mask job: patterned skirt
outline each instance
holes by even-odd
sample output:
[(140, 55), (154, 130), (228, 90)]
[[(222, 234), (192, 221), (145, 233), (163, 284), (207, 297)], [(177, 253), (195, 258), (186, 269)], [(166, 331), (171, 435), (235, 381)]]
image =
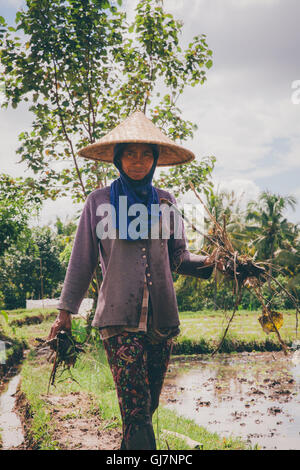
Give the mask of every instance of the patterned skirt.
[(103, 342), (116, 387), (122, 419), (123, 433), (121, 450), (156, 450), (156, 445), (152, 422), (152, 416), (158, 405), (164, 379), (169, 363), (173, 342), (172, 337), (155, 345), (143, 332), (124, 332), (104, 340)]

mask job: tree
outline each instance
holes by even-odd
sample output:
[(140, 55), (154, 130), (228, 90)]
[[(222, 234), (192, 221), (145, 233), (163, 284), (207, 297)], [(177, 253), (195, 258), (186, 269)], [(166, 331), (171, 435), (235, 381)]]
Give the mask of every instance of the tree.
[[(138, 108), (148, 113), (153, 122), (173, 138), (183, 140), (193, 135), (194, 123), (183, 119), (178, 100), (186, 87), (204, 83), (206, 79), (206, 70), (212, 66), (212, 51), (208, 48), (204, 34), (196, 36), (185, 50), (180, 47), (179, 40), (183, 25), (169, 14), (165, 13), (160, 0), (140, 0), (137, 5), (134, 23), (128, 24), (120, 1), (94, 0), (26, 0), (26, 9), (18, 12), (16, 16), (16, 28), (7, 27), (4, 18), (0, 18), (0, 55), (7, 100), (4, 106), (11, 104), (15, 108), (23, 101), (29, 101), (34, 118), (31, 132), (22, 132), (19, 137), (20, 145), (17, 151), (21, 158), (36, 175), (36, 184), (45, 197), (55, 198), (70, 192), (77, 201), (84, 199), (91, 190), (107, 185), (109, 181), (118, 175), (114, 167), (105, 163), (77, 160), (78, 149), (98, 139)], [(65, 167), (57, 171), (54, 164), (59, 160), (65, 162)], [(23, 34), (25, 39), (17, 38), (19, 33)], [(200, 165), (198, 175), (204, 169)]]
[(56, 237), (49, 227), (32, 229), (30, 235), (27, 239), (27, 243), (20, 247), (11, 246), (0, 260), (0, 289), (5, 303), (5, 307), (10, 309), (14, 308), (25, 307), (27, 298), (43, 298), (55, 295), (59, 284), (64, 279), (65, 270), (59, 258), (59, 247), (56, 241)]
[(69, 260), (71, 255), (74, 238), (76, 233), (77, 225), (78, 224), (71, 220), (65, 221), (65, 224), (58, 216), (56, 219), (55, 226), (57, 234), (57, 243), (59, 247), (60, 253), (59, 258), (64, 267), (67, 268)]
[(77, 225), (73, 220), (69, 220), (65, 221), (65, 224), (57, 215), (55, 225), (57, 233), (58, 236), (69, 237), (71, 237), (74, 233), (76, 231)]
[[(243, 222), (242, 223), (243, 217), (240, 207), (240, 203), (243, 195), (237, 197), (233, 190), (230, 192), (225, 190), (219, 191), (219, 188), (218, 188), (206, 194), (206, 206), (213, 217), (221, 226), (225, 226), (228, 233), (230, 233), (230, 238), (235, 249), (238, 250), (244, 249), (245, 236)], [(205, 224), (207, 233), (213, 240), (214, 236), (215, 224), (207, 214), (205, 214)], [(220, 299), (220, 295), (218, 296), (218, 279), (221, 276), (216, 273), (214, 279), (214, 291), (213, 295), (214, 301), (214, 309), (218, 310), (218, 298)], [(211, 244), (208, 239), (207, 244), (211, 249)], [(224, 295), (222, 295), (222, 300), (224, 305)]]
[(283, 248), (286, 242), (293, 242), (295, 235), (293, 228), (293, 224), (289, 223), (283, 214), (286, 209), (290, 206), (294, 211), (297, 200), (291, 195), (285, 197), (278, 194), (274, 194), (268, 191), (264, 191), (260, 194), (258, 202), (253, 200), (248, 204), (246, 220), (253, 223), (248, 229), (255, 237), (253, 243), (257, 251), (258, 258), (270, 262), (269, 272), (272, 276), (272, 266), (274, 262), (276, 250)]
[(26, 235), (28, 231), (28, 222), (30, 217), (34, 212), (37, 213), (40, 207), (41, 201), (40, 197), (27, 189), (27, 185), (22, 178), (14, 178), (6, 174), (0, 174), (0, 257), (3, 256), (5, 251), (11, 246), (17, 242), (20, 244), (22, 240)]
[[(172, 139), (182, 141), (192, 136), (196, 126), (191, 121), (183, 119), (179, 100), (187, 86), (193, 87), (206, 81), (206, 70), (212, 66), (212, 52), (208, 47), (205, 34), (196, 35), (186, 49), (181, 48), (179, 39), (184, 25), (164, 11), (162, 0), (141, 0), (137, 2), (136, 14), (132, 24), (128, 23), (120, 1), (94, 0), (27, 0), (25, 9), (16, 14), (16, 28), (8, 27), (4, 19), (0, 17), (0, 62), (7, 100), (3, 105), (16, 107), (23, 101), (30, 103), (29, 109), (33, 115), (32, 131), (19, 134), (20, 146), (17, 151), (20, 157), (35, 174), (33, 189), (39, 191), (44, 197), (53, 199), (70, 193), (76, 201), (84, 200), (87, 194), (96, 188), (105, 186), (119, 175), (113, 165), (77, 159), (77, 153), (80, 148), (100, 138), (136, 109), (140, 109)], [(205, 162), (182, 166), (163, 175), (163, 181), (159, 179), (157, 183), (169, 187), (175, 183), (177, 188), (187, 188), (186, 171), (190, 169), (189, 174), (196, 187), (209, 185), (209, 177), (214, 162), (210, 156)], [(57, 169), (57, 162), (63, 162), (64, 166)], [(96, 294), (95, 279), (92, 288)], [(102, 280), (99, 273), (98, 283)]]
[[(276, 264), (281, 267), (283, 272), (287, 277), (287, 281), (286, 288), (291, 291), (291, 292), (296, 299), (299, 299), (300, 295), (300, 233), (299, 226), (289, 223), (290, 227), (290, 234), (291, 236), (287, 239), (283, 240), (282, 246), (276, 250), (274, 254), (275, 256)], [(289, 308), (293, 308), (295, 306), (290, 302)]]
[(171, 168), (168, 173), (162, 171), (159, 177), (155, 181), (156, 186), (171, 190), (175, 197), (182, 195), (190, 190), (190, 181), (194, 184), (195, 188), (203, 192), (208, 196), (212, 190), (212, 183), (210, 179), (210, 176), (213, 170), (216, 158), (211, 156), (202, 159), (200, 162), (192, 162), (187, 165), (180, 165), (172, 167)]

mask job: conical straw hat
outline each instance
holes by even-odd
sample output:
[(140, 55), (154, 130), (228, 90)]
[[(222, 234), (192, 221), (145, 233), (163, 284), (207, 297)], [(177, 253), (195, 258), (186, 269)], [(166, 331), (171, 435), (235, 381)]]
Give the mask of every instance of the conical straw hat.
[(195, 155), (190, 151), (177, 144), (170, 139), (161, 131), (140, 111), (136, 111), (120, 124), (98, 141), (83, 148), (79, 151), (79, 155), (86, 158), (96, 160), (112, 163), (114, 154), (114, 146), (118, 143), (142, 143), (157, 144), (160, 151), (157, 166), (164, 166), (182, 164), (190, 161), (194, 159)]

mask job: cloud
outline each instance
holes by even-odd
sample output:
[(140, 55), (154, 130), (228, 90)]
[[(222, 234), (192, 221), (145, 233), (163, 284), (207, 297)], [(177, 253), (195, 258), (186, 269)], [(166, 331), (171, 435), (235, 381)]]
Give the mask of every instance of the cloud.
[(0, 7), (2, 6), (6, 6), (4, 7), (8, 8), (10, 7), (18, 9), (25, 4), (24, 0), (0, 0)]
[[(23, 131), (31, 129), (32, 114), (28, 110), (28, 106), (22, 104), (15, 110), (11, 108), (5, 109), (0, 109), (0, 134), (1, 138), (0, 157), (0, 164), (1, 172), (6, 172), (11, 174), (14, 176), (23, 176), (27, 168), (25, 164), (17, 164), (20, 158), (15, 152), (19, 146), (18, 135)], [(29, 176), (29, 173), (25, 176)]]
[[(294, 0), (280, 1), (200, 0), (189, 3), (188, 10), (183, 4), (180, 10), (178, 1), (172, 10), (176, 16), (184, 19), (186, 34), (190, 40), (195, 34), (206, 33), (208, 46), (213, 50), (214, 65), (207, 73), (208, 80), (203, 86), (187, 91), (179, 103), (185, 117), (198, 124), (198, 128), (193, 139), (186, 143), (200, 159), (204, 155), (216, 155), (217, 161), (213, 175), (215, 180), (226, 181), (225, 186), (234, 181), (233, 187), (240, 181), (249, 180), (254, 194), (259, 189), (270, 187), (277, 193), (288, 193), (288, 184), (285, 180), (291, 174), (299, 172), (300, 161), (299, 126), (300, 105), (292, 104), (292, 82), (300, 78), (298, 63), (295, 56), (300, 39), (300, 31), (297, 25), (300, 9), (300, 3)], [(167, 0), (164, 4), (172, 9), (173, 1)], [(281, 142), (286, 142), (286, 146), (282, 146)], [(247, 185), (247, 193), (251, 192)]]
[(249, 201), (257, 199), (260, 192), (260, 188), (253, 180), (245, 178), (246, 179), (240, 178), (229, 178), (222, 180), (215, 179), (215, 187), (221, 191), (234, 192), (236, 197), (240, 202), (243, 209)]
[[(268, 94), (268, 84), (261, 82), (261, 87), (250, 89), (247, 85), (247, 78), (243, 71), (237, 72), (234, 77), (231, 72), (222, 71), (211, 76), (203, 87), (197, 90), (193, 89), (187, 91), (179, 104), (183, 107), (184, 116), (197, 124), (198, 128), (193, 138), (187, 144), (199, 157), (212, 154), (217, 157), (216, 171), (224, 176), (229, 175), (237, 176), (246, 172), (254, 179), (267, 174), (271, 175), (281, 172), (283, 168), (299, 168), (299, 132), (298, 128), (300, 105), (293, 105), (290, 99), (290, 88), (282, 92)], [(288, 144), (285, 148), (280, 148), (278, 143), (284, 139)]]
[(64, 221), (67, 219), (76, 222), (78, 221), (78, 217), (82, 211), (83, 205), (82, 203), (74, 203), (70, 197), (62, 197), (55, 201), (48, 200), (43, 203), (42, 209), (38, 217), (31, 218), (30, 225), (33, 226), (40, 226), (48, 224), (54, 224), (57, 217)]
[(238, 8), (243, 8), (247, 7), (248, 8), (252, 8), (258, 6), (273, 6), (279, 3), (280, 0), (229, 0), (228, 3)]

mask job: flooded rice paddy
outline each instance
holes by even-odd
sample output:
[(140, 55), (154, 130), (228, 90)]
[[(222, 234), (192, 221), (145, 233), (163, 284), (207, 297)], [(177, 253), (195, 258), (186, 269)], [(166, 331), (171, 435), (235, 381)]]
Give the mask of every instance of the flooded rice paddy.
[(252, 446), (258, 445), (260, 449), (300, 449), (300, 349), (287, 357), (282, 353), (244, 353), (227, 355), (223, 354), (214, 357), (208, 356), (194, 356), (189, 359), (181, 357), (179, 360), (174, 356), (166, 378), (161, 400), (161, 404), (173, 409), (179, 414), (190, 419), (223, 437), (240, 437)]

